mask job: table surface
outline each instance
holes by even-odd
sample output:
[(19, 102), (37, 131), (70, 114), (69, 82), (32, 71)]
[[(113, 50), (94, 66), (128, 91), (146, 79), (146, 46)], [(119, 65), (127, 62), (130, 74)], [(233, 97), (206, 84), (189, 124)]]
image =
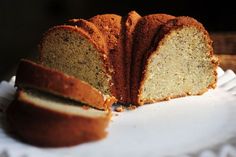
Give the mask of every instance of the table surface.
[(219, 32), (217, 33), (210, 33), (211, 37), (213, 41), (213, 45), (215, 54), (217, 55), (220, 60), (220, 67), (221, 67), (225, 70), (230, 69), (234, 70), (236, 73), (236, 32)]
[(236, 72), (236, 55), (232, 55), (220, 54), (222, 55), (217, 55), (220, 61), (220, 68), (221, 66), (224, 70), (231, 69), (235, 72)]

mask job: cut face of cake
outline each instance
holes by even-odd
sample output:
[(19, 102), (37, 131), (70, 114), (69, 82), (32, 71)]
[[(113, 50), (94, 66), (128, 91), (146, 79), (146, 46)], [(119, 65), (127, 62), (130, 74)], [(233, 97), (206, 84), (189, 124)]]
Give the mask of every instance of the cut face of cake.
[[(91, 35), (81, 28), (67, 25), (53, 27), (47, 32), (44, 37), (40, 46), (41, 58), (41, 62), (44, 66), (61, 71), (69, 75), (71, 75), (83, 81), (87, 82), (91, 85), (105, 94), (112, 95), (112, 87), (113, 85), (111, 76), (110, 71), (112, 71), (112, 65), (110, 65), (107, 55), (106, 47), (100, 43), (96, 42), (97, 39), (93, 39)], [(100, 36), (101, 40), (103, 39), (103, 36)], [(98, 31), (97, 29), (93, 31)]]
[(179, 17), (169, 21), (163, 26), (158, 35), (152, 50), (147, 54), (145, 62), (139, 90), (137, 102), (139, 104), (149, 103), (168, 99), (188, 95), (198, 95), (203, 93), (210, 88), (214, 88), (216, 83), (216, 68), (218, 64), (217, 59), (213, 55), (212, 41), (210, 39), (208, 34), (200, 23), (193, 19), (188, 17)]
[(171, 19), (175, 18), (176, 17), (170, 15), (164, 14), (152, 14), (143, 17), (139, 20), (134, 31), (133, 43), (132, 52), (131, 71), (130, 78), (131, 94), (132, 104), (136, 104), (138, 96), (138, 92), (140, 85), (142, 70), (143, 67), (142, 62), (146, 53), (147, 53), (151, 45), (161, 26)]

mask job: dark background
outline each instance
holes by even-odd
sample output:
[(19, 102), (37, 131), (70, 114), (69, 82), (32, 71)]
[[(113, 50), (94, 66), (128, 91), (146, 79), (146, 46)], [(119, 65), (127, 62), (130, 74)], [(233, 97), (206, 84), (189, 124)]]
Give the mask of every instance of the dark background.
[(207, 1), (177, 0), (141, 0), (143, 1), (101, 0), (94, 1), (88, 0), (20, 0), (0, 0), (0, 76), (0, 80), (9, 78), (14, 72), (16, 66), (20, 58), (36, 56), (37, 54), (37, 46), (44, 32), (53, 25), (61, 24), (71, 18), (88, 18), (97, 14), (110, 13), (115, 13), (121, 15), (125, 15), (132, 10), (136, 10), (141, 15), (145, 15), (155, 13), (168, 13), (177, 16), (186, 15), (191, 16), (203, 23), (206, 28), (210, 33), (219, 32), (236, 32), (236, 8), (232, 1), (223, 0), (225, 1)]

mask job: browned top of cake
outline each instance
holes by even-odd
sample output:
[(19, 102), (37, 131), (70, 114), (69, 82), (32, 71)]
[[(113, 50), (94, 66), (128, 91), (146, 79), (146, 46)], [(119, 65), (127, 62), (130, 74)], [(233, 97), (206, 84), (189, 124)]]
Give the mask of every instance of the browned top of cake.
[(127, 103), (129, 103), (131, 102), (130, 89), (130, 77), (131, 67), (132, 49), (133, 43), (134, 31), (136, 27), (136, 25), (141, 17), (137, 12), (133, 11), (130, 11), (127, 16), (123, 18), (124, 24), (124, 32), (125, 36), (124, 41), (124, 58), (125, 64), (124, 66), (126, 71), (125, 72), (125, 80), (127, 95)]
[(109, 56), (113, 65), (114, 71), (113, 75), (116, 91), (116, 96), (120, 103), (121, 102), (125, 102), (127, 99), (127, 95), (125, 90), (124, 90), (126, 85), (125, 84), (124, 78), (125, 72), (123, 56), (124, 55), (123, 50), (123, 46), (122, 42), (123, 40), (123, 36), (121, 22), (121, 16), (113, 14), (106, 14), (102, 15), (99, 15), (92, 17), (89, 21), (95, 24), (98, 28), (103, 34), (106, 40), (109, 52)]

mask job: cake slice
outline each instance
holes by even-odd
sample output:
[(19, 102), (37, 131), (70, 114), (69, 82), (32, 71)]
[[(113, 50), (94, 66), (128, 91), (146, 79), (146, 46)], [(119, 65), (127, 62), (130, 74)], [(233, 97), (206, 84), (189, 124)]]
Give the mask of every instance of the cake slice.
[(131, 95), (132, 103), (135, 104), (137, 103), (136, 99), (137, 101), (138, 92), (140, 84), (142, 69), (142, 64), (144, 56), (147, 52), (151, 45), (152, 41), (153, 41), (155, 36), (160, 28), (162, 24), (166, 23), (169, 20), (174, 18), (175, 17), (170, 15), (164, 14), (152, 14), (142, 17), (139, 21), (135, 29), (133, 43), (132, 57), (131, 74), (131, 78), (130, 76), (131, 82)]
[(55, 26), (45, 33), (40, 45), (40, 60), (43, 65), (50, 68), (55, 69), (79, 79), (88, 83), (103, 93), (107, 95), (114, 95), (113, 85), (114, 85), (111, 73), (113, 70), (112, 65), (110, 62), (106, 45), (105, 40), (102, 35), (97, 28), (91, 23), (87, 27), (91, 29), (90, 33), (82, 27), (67, 25)]
[(144, 68), (142, 72), (141, 82), (139, 86), (137, 97), (135, 101), (136, 104), (141, 104), (154, 102), (187, 95), (198, 95), (204, 93), (210, 88), (214, 88), (216, 84), (217, 74), (216, 69), (219, 61), (213, 55), (212, 42), (206, 30), (199, 22), (192, 18), (188, 17), (177, 17), (177, 18), (170, 20), (165, 24), (162, 27), (149, 53), (146, 53), (145, 61), (143, 65)]
[(127, 103), (129, 103), (131, 102), (130, 87), (131, 89), (130, 84), (131, 62), (133, 43), (134, 33), (136, 26), (138, 22), (141, 18), (141, 17), (137, 12), (133, 11), (130, 11), (127, 16), (123, 18), (124, 26), (124, 35), (125, 33), (124, 42), (124, 56), (125, 66), (124, 64), (125, 72), (125, 78), (126, 90), (125, 88), (127, 95)]
[(111, 60), (114, 69), (113, 74), (114, 81), (114, 85), (116, 89), (116, 93), (115, 97), (117, 98), (120, 103), (126, 103), (128, 98), (127, 97), (127, 93), (125, 81), (125, 72), (124, 61), (123, 40), (124, 36), (122, 26), (122, 20), (121, 16), (113, 14), (104, 14), (102, 15), (98, 15), (91, 18), (88, 20), (91, 22), (101, 31), (107, 43), (109, 53), (109, 57)]
[(49, 94), (34, 90), (20, 90), (17, 94), (16, 100), (11, 104), (7, 110), (7, 118), (11, 127), (12, 127), (17, 135), (26, 142), (29, 143), (45, 147), (50, 147), (69, 146), (86, 142), (98, 140), (104, 138), (107, 134), (105, 130), (108, 124), (111, 115), (110, 111), (103, 111), (90, 108), (83, 106), (83, 104), (66, 99), (54, 96)]
[(40, 90), (60, 96), (73, 100), (78, 101), (98, 109), (102, 109), (104, 110), (109, 109), (116, 100), (115, 98), (108, 95), (104, 95), (99, 91), (95, 88), (85, 82), (68, 75), (62, 73), (56, 70), (50, 69), (41, 65), (40, 65), (28, 60), (21, 60), (17, 70), (16, 77), (16, 86), (22, 88), (32, 88)]

